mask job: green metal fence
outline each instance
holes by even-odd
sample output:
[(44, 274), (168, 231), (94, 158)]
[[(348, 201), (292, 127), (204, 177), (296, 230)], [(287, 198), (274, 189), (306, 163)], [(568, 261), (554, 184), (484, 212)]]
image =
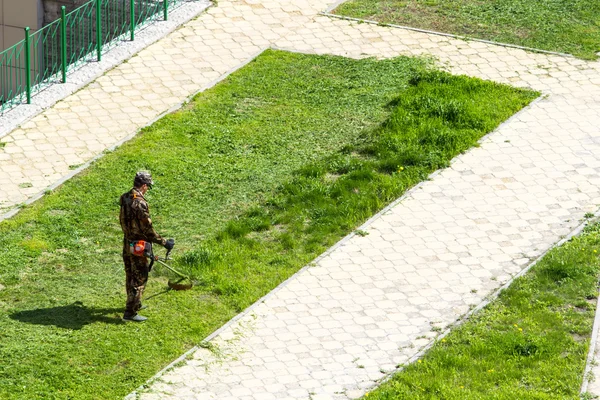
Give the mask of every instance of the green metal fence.
[(169, 10), (191, 0), (91, 0), (67, 14), (63, 5), (61, 18), (32, 33), (25, 27), (23, 40), (0, 53), (0, 113), (22, 103), (31, 103), (31, 96), (53, 83), (66, 82), (68, 72), (90, 61), (101, 60), (103, 52), (124, 39), (134, 40), (136, 30), (157, 20), (167, 20)]
[(54, 76), (61, 71), (60, 46), (60, 35), (61, 31), (60, 21), (56, 21), (30, 35), (28, 39), (29, 43), (30, 64), (29, 67), (32, 86), (31, 91), (36, 92), (51, 83)]
[(25, 80), (25, 74), (22, 72), (26, 70), (25, 53), (25, 41), (22, 41), (0, 53), (0, 82), (1, 86), (0, 95), (0, 107), (4, 107), (10, 101), (17, 103), (21, 103), (25, 100), (27, 86)]

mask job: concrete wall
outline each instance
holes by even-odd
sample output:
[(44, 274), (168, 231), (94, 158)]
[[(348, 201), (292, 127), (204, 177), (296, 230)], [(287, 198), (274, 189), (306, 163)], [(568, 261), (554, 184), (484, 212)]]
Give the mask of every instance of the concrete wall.
[(42, 0), (0, 0), (0, 51), (1, 51), (15, 44), (24, 38), (24, 28), (29, 26), (32, 32), (42, 27), (44, 22), (43, 17), (43, 7)]
[[(44, 23), (43, 0), (0, 0), (0, 52), (11, 47), (24, 39), (25, 35), (24, 28), (29, 26), (31, 35), (42, 27)], [(6, 58), (0, 65), (0, 102), (7, 98), (11, 98), (16, 94), (24, 92), (25, 88), (25, 63), (23, 51), (16, 53), (10, 53), (10, 57), (11, 62), (7, 64)], [(41, 58), (38, 56), (32, 64), (31, 71), (33, 77), (37, 68), (41, 68), (42, 64)]]
[(15, 44), (24, 38), (24, 33), (23, 28), (29, 26), (32, 33), (36, 30), (60, 18), (61, 12), (61, 7), (65, 5), (67, 14), (90, 0), (0, 0), (0, 51), (1, 51)]

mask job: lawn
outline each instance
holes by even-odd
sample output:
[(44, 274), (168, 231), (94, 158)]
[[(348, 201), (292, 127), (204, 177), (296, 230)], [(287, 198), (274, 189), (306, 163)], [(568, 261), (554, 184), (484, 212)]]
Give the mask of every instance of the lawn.
[[(538, 93), (431, 70), (423, 60), (403, 57), (380, 61), (268, 51), (217, 86), (198, 95), (180, 111), (166, 116), (65, 184), (0, 225), (0, 297), (0, 399), (114, 399), (122, 397), (286, 279), (403, 192), (477, 143), (478, 139), (537, 97)], [(145, 298), (147, 322), (136, 326), (120, 321), (124, 304), (124, 273), (120, 258), (122, 237), (118, 223), (118, 196), (130, 188), (132, 178), (138, 169), (150, 169), (156, 183), (148, 196), (156, 229), (166, 236), (176, 238), (175, 265), (194, 275), (198, 284), (188, 292), (166, 291), (166, 274), (157, 267), (150, 279)]]
[(365, 396), (368, 400), (399, 399), (472, 399), (509, 400), (580, 399), (579, 391), (581, 386), (593, 323), (598, 292), (600, 237), (600, 223), (588, 227), (584, 233), (550, 252), (524, 276), (518, 279), (494, 301), (464, 324), (436, 343), (424, 357), (406, 368), (376, 390)]
[(413, 0), (402, 1), (396, 0), (350, 0), (336, 9), (333, 13), (364, 19), (373, 20), (383, 23), (395, 24), (518, 45), (545, 50), (571, 54), (584, 59), (595, 60), (600, 49), (600, 2), (593, 0)]

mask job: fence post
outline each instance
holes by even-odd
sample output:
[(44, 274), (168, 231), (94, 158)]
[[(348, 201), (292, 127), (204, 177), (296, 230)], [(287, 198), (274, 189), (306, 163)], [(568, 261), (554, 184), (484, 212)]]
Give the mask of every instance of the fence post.
[(168, 19), (168, 0), (163, 0), (163, 4), (164, 20), (167, 21)]
[(130, 30), (131, 28), (130, 35), (131, 41), (134, 41), (135, 37), (135, 32), (134, 34), (135, 28), (135, 4), (134, 0), (130, 0)]
[(61, 65), (62, 79), (62, 83), (66, 83), (67, 61), (67, 50), (66, 45), (67, 47), (66, 30), (66, 7), (62, 5), (61, 10)]
[(31, 56), (30, 41), (30, 37), (29, 33), (30, 29), (29, 27), (24, 27), (25, 35), (25, 40), (24, 44), (25, 48), (25, 62), (26, 92), (27, 104), (31, 104)]
[(101, 14), (101, 0), (96, 0), (96, 25), (97, 57), (97, 61), (101, 61), (102, 55), (101, 57), (102, 43), (102, 37)]

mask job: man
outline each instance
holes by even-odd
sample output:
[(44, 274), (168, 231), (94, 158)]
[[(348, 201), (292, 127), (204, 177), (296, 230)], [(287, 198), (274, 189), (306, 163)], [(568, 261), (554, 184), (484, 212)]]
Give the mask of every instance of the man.
[(151, 248), (152, 243), (159, 244), (170, 250), (174, 247), (174, 239), (164, 240), (153, 228), (149, 211), (149, 206), (143, 195), (152, 187), (153, 182), (150, 173), (142, 171), (135, 175), (133, 188), (120, 197), (120, 223), (124, 234), (123, 251), (123, 258), (125, 267), (127, 300), (123, 320), (127, 321), (142, 322), (148, 319), (137, 313), (142, 308), (141, 299), (148, 279), (149, 267), (146, 255)]

